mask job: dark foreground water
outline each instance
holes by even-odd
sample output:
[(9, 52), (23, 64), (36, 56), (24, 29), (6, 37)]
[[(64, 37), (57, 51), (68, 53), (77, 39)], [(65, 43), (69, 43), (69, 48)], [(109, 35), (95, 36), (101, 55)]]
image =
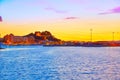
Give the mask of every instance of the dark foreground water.
[(20, 47), (15, 47), (2, 50), (0, 50), (0, 80), (120, 80), (120, 48), (113, 48), (103, 47), (99, 48), (87, 47), (52, 47), (32, 46), (22, 46)]

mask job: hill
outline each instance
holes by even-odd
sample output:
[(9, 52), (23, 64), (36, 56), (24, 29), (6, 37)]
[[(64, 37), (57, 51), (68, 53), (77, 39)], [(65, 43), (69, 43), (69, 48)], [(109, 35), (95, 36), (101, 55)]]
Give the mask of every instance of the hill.
[(8, 34), (4, 36), (3, 41), (5, 44), (14, 45), (24, 44), (22, 45), (26, 44), (45, 44), (49, 42), (57, 42), (61, 41), (61, 40), (53, 36), (49, 31), (44, 31), (42, 32), (38, 31), (34, 32), (36, 33), (30, 33), (26, 35), (22, 36), (16, 36), (13, 34)]

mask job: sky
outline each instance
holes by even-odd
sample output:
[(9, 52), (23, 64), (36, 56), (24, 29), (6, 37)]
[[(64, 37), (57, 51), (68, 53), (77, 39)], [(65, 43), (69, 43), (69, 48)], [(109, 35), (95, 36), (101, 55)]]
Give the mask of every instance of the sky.
[(115, 40), (120, 40), (120, 0), (0, 0), (0, 34), (3, 36), (7, 34), (12, 33), (16, 35), (20, 35), (21, 36), (32, 32), (39, 31), (44, 31), (46, 30), (51, 32), (54, 36), (63, 40), (70, 40), (85, 41), (89, 41), (90, 39), (90, 29), (94, 30), (93, 31), (93, 39), (94, 41), (101, 40), (113, 40), (113, 32), (115, 32), (114, 37)]

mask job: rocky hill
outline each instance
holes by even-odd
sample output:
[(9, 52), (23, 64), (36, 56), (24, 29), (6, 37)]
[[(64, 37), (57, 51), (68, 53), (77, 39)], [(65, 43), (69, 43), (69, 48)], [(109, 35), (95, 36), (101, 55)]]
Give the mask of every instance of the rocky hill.
[(21, 44), (22, 45), (27, 44), (25, 45), (30, 44), (45, 44), (49, 42), (49, 43), (52, 42), (58, 42), (62, 40), (58, 39), (52, 35), (49, 31), (44, 31), (42, 32), (38, 31), (34, 32), (36, 33), (32, 33), (22, 36), (16, 36), (12, 34), (9, 34), (5, 35), (3, 39), (4, 39), (4, 43), (6, 44), (13, 45), (17, 45)]

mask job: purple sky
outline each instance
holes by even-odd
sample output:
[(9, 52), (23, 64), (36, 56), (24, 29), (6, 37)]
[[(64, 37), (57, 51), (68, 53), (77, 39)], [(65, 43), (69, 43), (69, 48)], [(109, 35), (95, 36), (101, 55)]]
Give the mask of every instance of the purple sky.
[[(98, 16), (99, 18), (99, 14), (108, 14), (106, 15), (113, 14), (120, 13), (120, 1), (118, 0), (55, 0), (22, 0), (9, 0), (11, 1), (5, 0), (0, 0), (1, 5), (0, 8), (1, 13), (0, 14), (5, 20), (6, 21), (21, 21), (26, 20), (26, 21), (31, 19), (31, 21), (34, 21), (39, 20), (37, 21), (44, 19), (42, 20), (57, 19), (61, 19), (69, 17), (73, 17), (75, 18), (80, 17), (80, 19), (83, 19), (87, 17), (91, 17)], [(38, 18), (40, 19), (35, 19)], [(109, 15), (111, 16), (113, 15)], [(48, 16), (49, 15), (51, 16)]]
[[(0, 29), (2, 33), (6, 34), (9, 32), (22, 35), (26, 34), (33, 31), (40, 30), (48, 30), (56, 34), (55, 36), (66, 39), (67, 40), (74, 39), (78, 40), (79, 38), (80, 40), (82, 35), (81, 32), (83, 32), (88, 36), (85, 38), (89, 37), (89, 31), (92, 27), (94, 30), (93, 32), (101, 33), (110, 32), (109, 37), (110, 40), (111, 38), (111, 32), (120, 32), (120, 0), (0, 0), (0, 17), (1, 15), (0, 22)], [(103, 39), (105, 38), (107, 39), (106, 35)], [(68, 36), (69, 34), (69, 38)]]

